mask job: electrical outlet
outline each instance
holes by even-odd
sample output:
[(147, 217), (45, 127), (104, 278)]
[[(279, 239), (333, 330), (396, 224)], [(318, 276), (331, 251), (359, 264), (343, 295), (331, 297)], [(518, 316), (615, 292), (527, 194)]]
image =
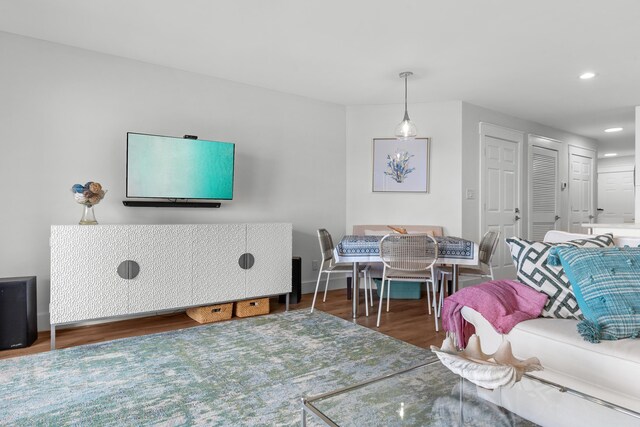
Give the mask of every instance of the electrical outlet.
[(319, 269), (319, 261), (317, 260), (313, 260), (312, 263), (312, 271), (318, 271)]
[(469, 200), (474, 200), (475, 198), (475, 193), (473, 189), (466, 189), (466, 199)]

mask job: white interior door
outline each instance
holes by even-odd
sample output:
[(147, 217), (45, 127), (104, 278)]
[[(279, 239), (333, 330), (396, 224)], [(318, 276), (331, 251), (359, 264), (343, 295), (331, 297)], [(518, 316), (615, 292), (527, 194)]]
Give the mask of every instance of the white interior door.
[(481, 123), (481, 139), (483, 155), (481, 159), (481, 235), (490, 230), (500, 230), (501, 241), (498, 245), (492, 261), (496, 278), (515, 278), (515, 270), (507, 246), (503, 243), (505, 238), (513, 236), (520, 236), (521, 230), (520, 225), (522, 214), (520, 210), (520, 154), (524, 136), (521, 132)]
[(529, 203), (528, 236), (530, 240), (542, 241), (547, 231), (556, 229), (556, 224), (560, 218), (559, 213), (560, 198), (558, 173), (558, 150), (536, 146), (531, 146), (529, 157)]
[(634, 199), (635, 195), (634, 188), (634, 174), (632, 170), (626, 171), (598, 172), (598, 208), (603, 210), (598, 213), (598, 223), (605, 223), (634, 222)]
[(569, 231), (573, 233), (583, 233), (587, 231), (580, 224), (593, 222), (595, 216), (594, 195), (595, 191), (594, 178), (595, 163), (593, 151), (579, 148), (571, 146), (569, 150), (569, 188), (568, 186), (570, 205), (569, 216)]

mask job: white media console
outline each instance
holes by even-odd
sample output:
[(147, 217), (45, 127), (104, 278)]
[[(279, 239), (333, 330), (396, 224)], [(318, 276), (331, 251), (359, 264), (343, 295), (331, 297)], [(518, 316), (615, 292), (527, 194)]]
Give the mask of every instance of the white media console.
[(288, 223), (250, 224), (140, 225), (51, 226), (51, 300), (50, 304), (51, 348), (55, 349), (55, 326), (64, 324), (234, 301), (259, 297), (287, 294), (292, 290), (291, 270), (292, 250), (292, 225)]

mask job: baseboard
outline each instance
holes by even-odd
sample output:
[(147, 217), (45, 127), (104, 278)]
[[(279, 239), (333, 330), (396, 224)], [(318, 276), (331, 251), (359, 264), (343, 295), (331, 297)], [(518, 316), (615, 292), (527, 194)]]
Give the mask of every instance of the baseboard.
[(38, 330), (39, 332), (43, 331), (47, 331), (50, 330), (50, 317), (49, 312), (45, 312), (43, 313), (38, 313), (37, 316), (37, 324)]
[(459, 289), (461, 289), (483, 283), (492, 279), (488, 278), (470, 278), (464, 279), (461, 277), (459, 281)]
[[(330, 279), (328, 289), (331, 290), (342, 289), (346, 289), (347, 285), (347, 279), (343, 276)], [(316, 282), (315, 280), (313, 281), (302, 282), (302, 294), (312, 294), (315, 292)], [(325, 280), (323, 279), (320, 284), (319, 291), (324, 291)], [(361, 287), (362, 285), (362, 279), (361, 281)]]

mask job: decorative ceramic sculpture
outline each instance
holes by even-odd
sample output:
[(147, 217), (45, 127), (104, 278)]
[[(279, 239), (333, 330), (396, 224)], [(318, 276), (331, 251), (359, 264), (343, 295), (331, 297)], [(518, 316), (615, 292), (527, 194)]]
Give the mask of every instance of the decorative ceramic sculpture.
[(520, 380), (524, 372), (542, 370), (543, 368), (538, 359), (534, 357), (523, 360), (518, 359), (513, 356), (510, 342), (505, 340), (499, 347), (495, 353), (488, 355), (482, 352), (479, 337), (475, 334), (470, 337), (468, 345), (464, 350), (458, 351), (451, 336), (444, 340), (441, 349), (431, 345), (431, 349), (448, 369), (475, 384), (486, 389), (493, 389), (503, 386), (509, 386)]

